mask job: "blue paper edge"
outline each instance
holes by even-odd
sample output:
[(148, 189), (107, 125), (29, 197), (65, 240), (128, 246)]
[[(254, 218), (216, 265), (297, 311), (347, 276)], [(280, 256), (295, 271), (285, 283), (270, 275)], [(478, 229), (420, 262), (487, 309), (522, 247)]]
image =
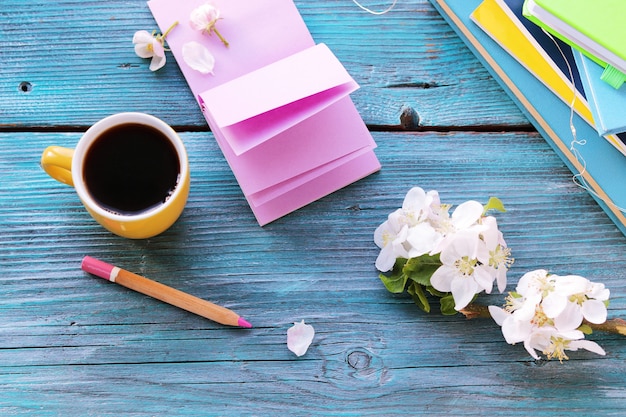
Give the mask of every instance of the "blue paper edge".
[(574, 55), (593, 116), (595, 122), (596, 128), (601, 135), (615, 134), (626, 132), (626, 88), (615, 89), (600, 79), (604, 70), (601, 66), (594, 62), (579, 51), (574, 50)]

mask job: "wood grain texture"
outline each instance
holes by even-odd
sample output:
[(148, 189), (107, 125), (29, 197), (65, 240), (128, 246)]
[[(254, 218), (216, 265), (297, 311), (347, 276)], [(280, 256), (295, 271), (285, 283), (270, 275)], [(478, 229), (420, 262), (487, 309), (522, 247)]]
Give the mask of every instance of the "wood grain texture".
[[(143, 241), (125, 240), (103, 230), (85, 213), (72, 189), (49, 179), (37, 165), (38, 155), (49, 143), (71, 146), (81, 136), (77, 133), (22, 133), (0, 134), (0, 171), (5, 185), (0, 190), (0, 262), (2, 266), (0, 312), (0, 404), (1, 414), (128, 415), (406, 415), (518, 415), (562, 415), (564, 409), (584, 415), (619, 415), (626, 399), (623, 391), (626, 348), (622, 337), (604, 334), (592, 335), (607, 351), (606, 357), (575, 351), (567, 363), (532, 361), (521, 346), (508, 346), (493, 322), (422, 314), (407, 297), (390, 295), (382, 286), (373, 265), (378, 251), (372, 241), (373, 230), (400, 202), (410, 186), (438, 189), (444, 201), (456, 204), (471, 198), (484, 201), (493, 194), (503, 199), (509, 212), (497, 216), (516, 261), (509, 275), (512, 284), (526, 271), (540, 266), (558, 273), (578, 273), (606, 283), (613, 292), (609, 315), (626, 317), (624, 238), (585, 192), (572, 183), (571, 175), (539, 136), (525, 133), (374, 133), (384, 170), (260, 229), (209, 132), (182, 133), (191, 159), (192, 185), (189, 203), (180, 220), (165, 234)], [(234, 329), (219, 325), (81, 272), (81, 257), (90, 254), (237, 311), (254, 322), (254, 330)], [(314, 325), (317, 335), (308, 353), (299, 359), (286, 349), (286, 329), (301, 319)], [(502, 303), (502, 295), (485, 296), (485, 302)]]
[[(148, 69), (149, 61), (134, 55), (132, 36), (136, 30), (156, 30), (156, 24), (143, 0), (84, 1), (80, 0), (41, 3), (36, 1), (4, 0), (0, 22), (2, 76), (0, 80), (0, 128), (48, 127), (53, 126), (84, 127), (109, 114), (128, 110), (150, 112), (174, 125), (206, 129), (206, 124), (176, 65), (172, 54), (168, 54), (169, 65), (152, 75)], [(400, 126), (400, 116), (412, 109), (413, 123), (428, 126), (529, 125), (512, 102), (503, 97), (501, 89), (426, 0), (399, 1), (394, 11), (382, 16), (373, 16), (361, 10), (348, 0), (332, 0), (323, 2), (295, 1), (315, 40), (328, 44), (362, 88), (353, 95), (354, 102), (369, 125)], [(371, 8), (382, 7), (385, 3), (372, 1)]]
[[(557, 416), (568, 415), (621, 416), (626, 406), (624, 337), (598, 333), (590, 336), (608, 351), (605, 357), (574, 351), (568, 363), (533, 361), (521, 346), (508, 346), (494, 322), (422, 314), (407, 296), (387, 293), (378, 277), (373, 233), (413, 186), (439, 190), (442, 200), (452, 204), (498, 196), (509, 210), (496, 218), (516, 260), (509, 274), (509, 290), (526, 271), (542, 267), (559, 274), (577, 273), (606, 284), (612, 291), (609, 317), (626, 317), (626, 239), (587, 193), (573, 183), (571, 173), (539, 135), (526, 131), (529, 124), (426, 0), (399, 1), (395, 10), (383, 16), (369, 16), (348, 0), (295, 1), (316, 41), (327, 43), (362, 87), (353, 99), (373, 133), (383, 170), (262, 228), (258, 225), (173, 61), (157, 73), (149, 73), (148, 62), (135, 56), (130, 41), (135, 30), (156, 28), (144, 0), (62, 1), (4, 0), (0, 22), (0, 234), (0, 416), (140, 416), (173, 415), (266, 416), (373, 416), (406, 415)], [(109, 113), (132, 110), (150, 112), (177, 126), (188, 149), (192, 176), (189, 201), (179, 221), (160, 237), (135, 241), (114, 236), (97, 225), (84, 210), (73, 190), (49, 178), (38, 165), (41, 152), (49, 145), (73, 146), (87, 126)], [(225, 327), (80, 271), (82, 257), (90, 255), (236, 311), (256, 325), (252, 330)], [(297, 359), (286, 347), (286, 329), (302, 319), (314, 326), (317, 334), (307, 354)], [(480, 297), (484, 303), (502, 304), (501, 294)], [(362, 2), (373, 9), (384, 9), (389, 2)]]

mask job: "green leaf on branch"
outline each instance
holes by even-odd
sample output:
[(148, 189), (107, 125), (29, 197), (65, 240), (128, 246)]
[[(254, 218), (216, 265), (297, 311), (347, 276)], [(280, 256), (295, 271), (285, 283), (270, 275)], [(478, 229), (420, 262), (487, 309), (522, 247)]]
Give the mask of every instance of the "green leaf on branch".
[(430, 286), (430, 279), (433, 274), (441, 265), (439, 254), (432, 256), (426, 254), (419, 257), (409, 259), (401, 270), (408, 278), (417, 283), (427, 287)]
[(423, 289), (422, 285), (414, 281), (409, 284), (407, 291), (411, 296), (415, 304), (426, 313), (430, 313), (430, 305), (428, 301), (427, 297)]
[(440, 297), (440, 301), (441, 313), (444, 315), (454, 315), (458, 313), (458, 311), (454, 309), (455, 305), (455, 302), (453, 297), (452, 294), (448, 294), (441, 298)]
[(495, 197), (491, 197), (486, 205), (484, 205), (483, 214), (483, 215), (487, 213), (490, 210), (497, 210), (501, 212), (506, 212), (504, 205), (501, 200)]
[(591, 335), (593, 332), (592, 328), (587, 324), (583, 324), (577, 329), (586, 335)]
[(408, 276), (403, 273), (403, 268), (407, 260), (403, 258), (397, 258), (394, 267), (389, 275), (381, 274), (380, 273), (379, 277), (389, 292), (394, 293), (402, 293), (405, 289), (408, 278)]
[(426, 290), (432, 295), (440, 298), (445, 296), (449, 293), (442, 292), (437, 290), (433, 287), (432, 286), (428, 286), (427, 288), (426, 286)]

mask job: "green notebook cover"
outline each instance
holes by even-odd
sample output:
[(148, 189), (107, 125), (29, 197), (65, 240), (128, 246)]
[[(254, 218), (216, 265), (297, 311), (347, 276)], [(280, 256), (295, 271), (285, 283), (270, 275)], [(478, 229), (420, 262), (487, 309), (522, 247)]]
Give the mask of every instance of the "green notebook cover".
[(526, 0), (524, 4), (523, 15), (555, 36), (574, 47), (605, 68), (602, 79), (618, 89), (626, 79), (626, 26), (623, 21), (626, 16), (626, 0)]

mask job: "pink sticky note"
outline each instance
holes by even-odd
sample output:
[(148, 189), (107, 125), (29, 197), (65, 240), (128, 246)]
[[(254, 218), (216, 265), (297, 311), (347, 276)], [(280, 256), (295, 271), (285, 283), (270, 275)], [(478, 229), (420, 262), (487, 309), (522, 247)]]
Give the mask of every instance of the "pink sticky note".
[[(326, 45), (319, 44), (206, 91), (199, 94), (205, 110), (214, 125), (218, 126), (236, 155), (243, 153), (310, 117), (356, 90), (358, 86)], [(241, 105), (244, 97), (246, 102)]]
[[(148, 3), (161, 30), (166, 30), (177, 19), (180, 23), (168, 36), (167, 41), (192, 91), (204, 109), (207, 121), (259, 223), (264, 225), (380, 169), (380, 165), (373, 151), (376, 145), (348, 94), (358, 87), (326, 45), (315, 45), (292, 0), (216, 0), (212, 2), (221, 10), (221, 19), (217, 23), (220, 33), (231, 43), (227, 49), (216, 36), (207, 36), (193, 30), (187, 23), (192, 10), (206, 1), (202, 0), (152, 0)], [(201, 42), (216, 57), (214, 75), (203, 75), (186, 65), (182, 56), (182, 46), (189, 41)]]
[(256, 218), (260, 225), (264, 225), (307, 205), (352, 183), (380, 170), (380, 165), (374, 153), (369, 149), (364, 149), (332, 169), (317, 175), (311, 180), (306, 183), (278, 196), (263, 204), (256, 206), (248, 199)]
[[(210, 36), (194, 30), (189, 25), (189, 14), (200, 5), (207, 3), (207, 0), (149, 0), (148, 5), (161, 30), (165, 31), (175, 22), (180, 22), (167, 36), (167, 45), (171, 50), (195, 97), (200, 93), (299, 52), (315, 44), (304, 22), (292, 0), (212, 0), (209, 2), (220, 9), (220, 18), (216, 26), (230, 44), (226, 48), (215, 34)], [(182, 57), (182, 48), (185, 43), (193, 40), (204, 45), (215, 58), (214, 75), (204, 75), (187, 67)]]
[(262, 144), (237, 157), (220, 130), (215, 130), (214, 134), (237, 179), (245, 195), (251, 195), (282, 183), (282, 190), (288, 191), (290, 187), (286, 182), (295, 177), (318, 168), (324, 171), (322, 166), (365, 147), (373, 149), (376, 145), (359, 115), (350, 97), (344, 98)]

